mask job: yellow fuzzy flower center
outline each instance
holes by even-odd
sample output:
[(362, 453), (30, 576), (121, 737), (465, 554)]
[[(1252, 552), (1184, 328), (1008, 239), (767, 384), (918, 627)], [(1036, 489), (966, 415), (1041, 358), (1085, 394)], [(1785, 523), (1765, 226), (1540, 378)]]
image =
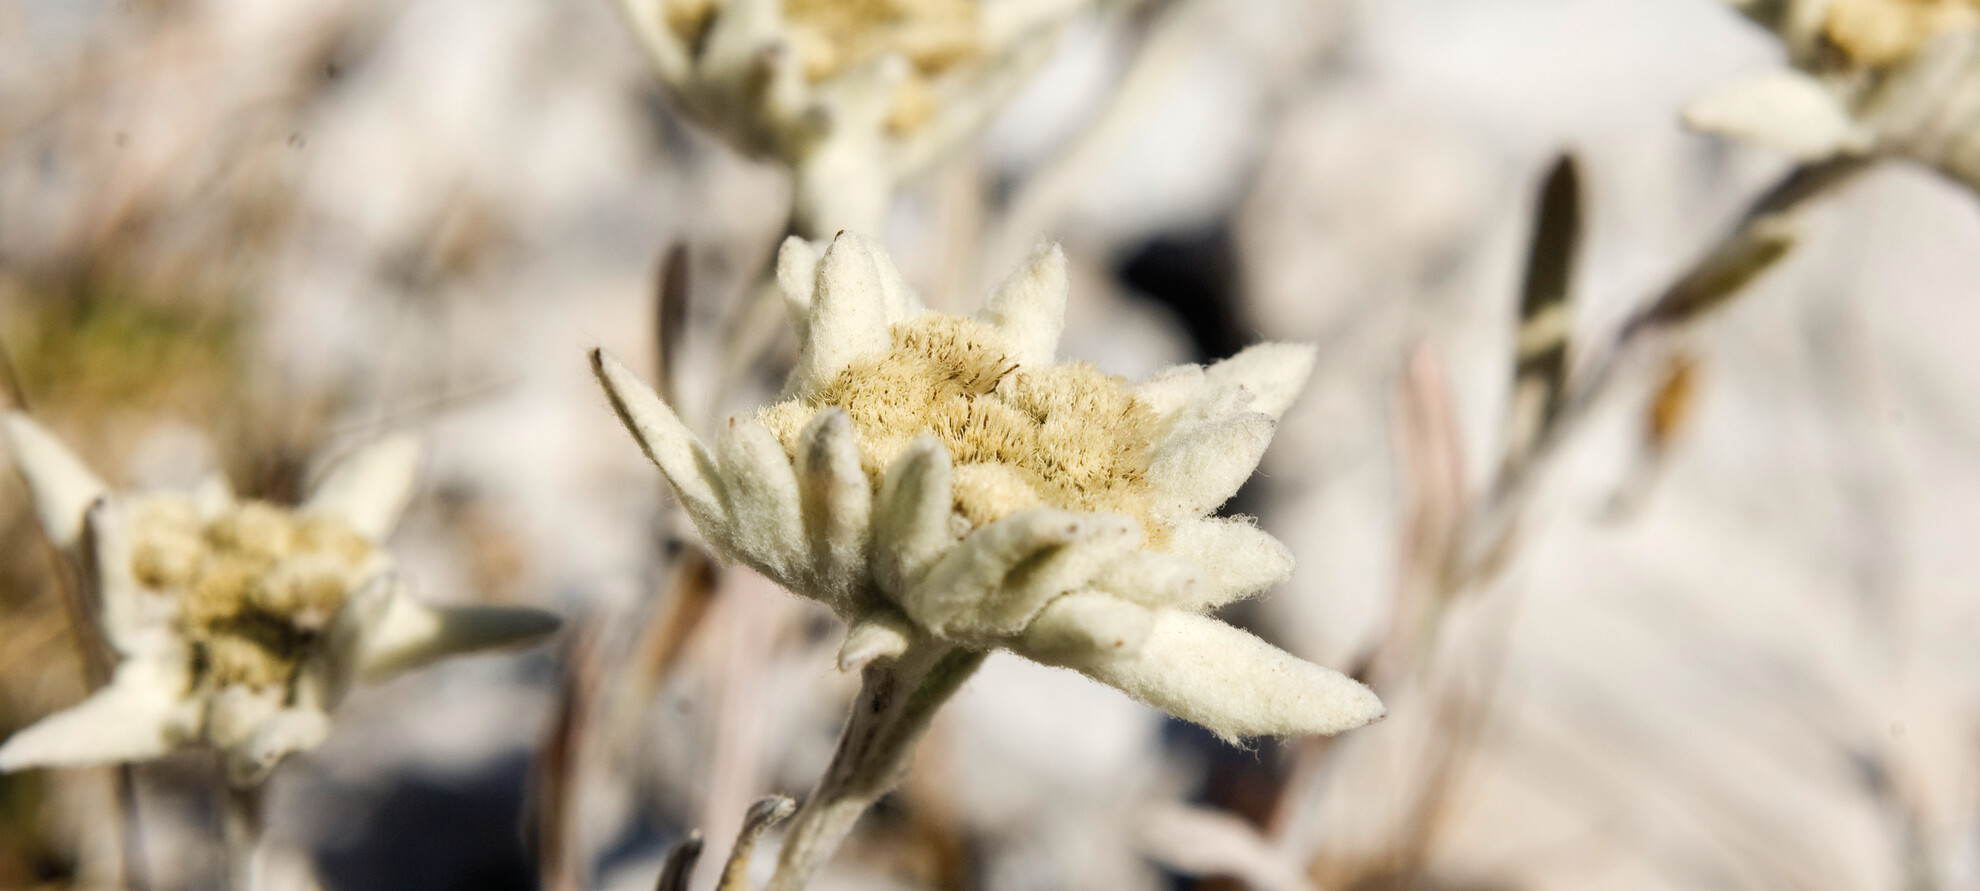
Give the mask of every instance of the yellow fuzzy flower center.
[(829, 382), (793, 399), (764, 409), (757, 417), (793, 455), (804, 424), (828, 405), (845, 410), (853, 423), (867, 476), (877, 483), (885, 469), (920, 433), (933, 433), (947, 449), (954, 466), (955, 511), (973, 528), (1030, 507), (1049, 506), (1074, 511), (1119, 513), (1135, 518), (1146, 532), (1155, 532), (1145, 483), (1158, 420), (1151, 407), (1131, 393), (1124, 380), (1083, 363), (1024, 366), (1012, 362), (995, 329), (967, 318), (928, 314), (892, 326), (892, 350), (851, 363)]
[(285, 685), (292, 681), (307, 646), (371, 570), (372, 544), (343, 521), (329, 516), (301, 515), (262, 502), (243, 502), (210, 519), (203, 519), (191, 502), (180, 498), (153, 496), (138, 503), (133, 527), (132, 572), (141, 585), (177, 598), (179, 630), (191, 644), (203, 677), (219, 685), (239, 684), (258, 688)]

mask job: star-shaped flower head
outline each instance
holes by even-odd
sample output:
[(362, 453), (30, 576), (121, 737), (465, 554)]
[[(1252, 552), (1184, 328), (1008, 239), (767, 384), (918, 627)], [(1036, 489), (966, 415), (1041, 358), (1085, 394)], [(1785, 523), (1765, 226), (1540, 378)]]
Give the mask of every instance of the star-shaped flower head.
[(1734, 5), (1781, 36), (1794, 69), (1768, 72), (1720, 87), (1686, 109), (1686, 121), (1696, 128), (1775, 148), (1805, 162), (1835, 157), (1889, 155), (1924, 163), (1971, 187), (1980, 188), (1980, 58), (1980, 1), (1962, 0), (1733, 0)]
[(979, 318), (926, 312), (883, 252), (866, 238), (842, 234), (822, 255), (796, 237), (783, 246), (778, 273), (803, 348), (781, 401), (725, 425), (711, 447), (695, 438), (653, 391), (609, 355), (594, 353), (595, 368), (620, 417), (669, 480), (706, 540), (790, 590), (831, 606), (851, 626), (840, 662), (846, 668), (905, 652), (910, 643), (930, 638), (970, 649), (1005, 648), (1039, 662), (1071, 668), (1227, 738), (1273, 734), (1334, 733), (1379, 718), (1384, 708), (1369, 689), (1202, 613), (1285, 580), (1292, 564), (1286, 548), (1246, 519), (1210, 516), (1247, 479), (1312, 367), (1311, 347), (1263, 343), (1209, 368), (1181, 365), (1134, 386), (1087, 364), (1054, 362), (1067, 296), (1066, 260), (1056, 246), (1042, 250), (995, 292)]
[(974, 133), (1044, 57), (1064, 21), (1082, 0), (621, 0), (663, 79), (684, 107), (745, 152), (786, 162), (797, 174), (795, 215), (801, 230), (816, 233), (851, 227), (865, 232), (880, 224), (896, 184), (914, 175)]
[(34, 421), (16, 412), (5, 417), (6, 433), (47, 535), (78, 568), (103, 637), (117, 660), (111, 681), (79, 705), (45, 718), (0, 744), (0, 771), (145, 760), (188, 745), (206, 744), (221, 750), (230, 781), (240, 787), (258, 783), (287, 755), (317, 746), (328, 735), (330, 714), (353, 685), (461, 652), (538, 640), (556, 628), (559, 619), (540, 610), (486, 606), (432, 607), (407, 596), (381, 545), (411, 494), (419, 446), (403, 435), (373, 443), (331, 469), (303, 505), (294, 509), (235, 499), (222, 479), (213, 478), (193, 493), (112, 493), (70, 450)]

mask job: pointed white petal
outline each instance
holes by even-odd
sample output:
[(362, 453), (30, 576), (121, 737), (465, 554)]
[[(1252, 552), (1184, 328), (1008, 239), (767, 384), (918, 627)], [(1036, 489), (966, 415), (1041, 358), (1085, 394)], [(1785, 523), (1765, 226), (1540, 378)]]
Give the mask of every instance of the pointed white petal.
[(1268, 415), (1252, 412), (1227, 417), (1221, 420), (1185, 426), (1173, 432), (1152, 454), (1147, 478), (1166, 517), (1173, 519), (1201, 516), (1213, 510), (1234, 495), (1256, 467), (1275, 431), (1276, 424)]
[(811, 242), (800, 236), (793, 235), (786, 238), (780, 247), (777, 258), (776, 275), (780, 291), (783, 295), (790, 323), (801, 344), (808, 338), (809, 321), (821, 253)]
[(57, 546), (66, 549), (75, 547), (81, 532), (84, 514), (90, 504), (107, 492), (107, 488), (79, 458), (49, 431), (22, 413), (9, 411), (4, 417), (4, 426), (15, 461), (28, 484), (42, 529)]
[(794, 463), (801, 500), (801, 515), (811, 567), (817, 583), (834, 594), (839, 606), (847, 604), (856, 593), (856, 586), (865, 573), (872, 494), (871, 485), (861, 466), (861, 456), (849, 416), (842, 409), (828, 408), (813, 418), (799, 435)]
[(862, 357), (886, 351), (891, 345), (888, 277), (881, 268), (884, 257), (870, 240), (858, 235), (842, 234), (834, 240), (819, 263), (806, 340), (793, 375), (793, 386), (801, 388), (821, 384), (832, 379), (848, 364)]
[(925, 433), (912, 442), (887, 470), (874, 511), (873, 540), (875, 577), (883, 592), (899, 604), (930, 567), (957, 542), (951, 526), (952, 506), (952, 471), (949, 453), (935, 437)]
[(0, 748), (0, 774), (32, 767), (65, 767), (145, 760), (162, 756), (186, 740), (188, 730), (181, 698), (183, 689), (173, 689), (150, 672), (119, 672), (115, 680), (80, 704), (51, 715), (8, 738)]
[(1135, 550), (1119, 558), (1093, 579), (1092, 587), (1125, 600), (1149, 606), (1191, 609), (1205, 599), (1204, 592), (1209, 585), (1204, 578), (1204, 570), (1197, 563), (1171, 554), (1145, 550)]
[(1261, 343), (1247, 348), (1236, 355), (1210, 366), (1204, 374), (1210, 386), (1221, 388), (1240, 387), (1253, 396), (1246, 408), (1267, 415), (1276, 420), (1291, 406), (1304, 388), (1317, 359), (1317, 348), (1311, 344)]
[(881, 608), (870, 611), (851, 624), (839, 654), (838, 665), (841, 672), (855, 672), (876, 661), (896, 658), (906, 651), (915, 636), (915, 629), (908, 619), (890, 608)]
[(1044, 661), (1073, 668), (1172, 715), (1202, 725), (1227, 741), (1262, 735), (1332, 734), (1366, 724), (1386, 712), (1371, 689), (1337, 672), (1301, 660), (1241, 630), (1211, 618), (1174, 610), (1157, 610), (1152, 628), (1137, 654), (1120, 658), (1077, 654)]
[(938, 636), (977, 639), (1012, 634), (1024, 628), (1050, 600), (1083, 585), (1138, 543), (1139, 530), (1131, 519), (1119, 515), (1078, 513), (1049, 508), (1022, 511), (976, 530), (946, 554), (910, 592), (903, 605), (916, 622)]
[(1055, 662), (1096, 658), (1129, 658), (1143, 647), (1153, 628), (1156, 614), (1146, 607), (1091, 590), (1083, 590), (1066, 594), (1047, 605), (1012, 646), (1020, 654), (1039, 661)]
[(1827, 158), (1847, 148), (1852, 138), (1853, 123), (1848, 111), (1834, 93), (1810, 75), (1783, 69), (1723, 85), (1690, 104), (1684, 111), (1684, 122), (1694, 129), (1742, 140), (1784, 152), (1797, 160), (1812, 161)]
[(331, 467), (303, 505), (303, 512), (342, 518), (367, 539), (380, 543), (388, 536), (412, 496), (421, 450), (417, 438), (400, 433), (370, 443)]
[(715, 473), (713, 458), (658, 395), (615, 357), (598, 348), (592, 352), (592, 367), (616, 413), (652, 462), (663, 472), (701, 531), (719, 547), (726, 545), (726, 519), (720, 507), (721, 480)]
[(528, 645), (558, 630), (562, 620), (554, 614), (534, 608), (491, 606), (431, 606), (402, 593), (394, 597), (376, 625), (366, 630), (358, 667), (359, 678), (370, 681), (415, 668), (447, 657), (498, 648)]
[(788, 585), (792, 582), (792, 572), (806, 552), (800, 517), (798, 484), (790, 460), (775, 436), (759, 424), (731, 418), (716, 443), (716, 458), (724, 484), (724, 503), (729, 518), (730, 548), (744, 561)]
[(1282, 583), (1290, 577), (1293, 566), (1292, 554), (1281, 542), (1255, 526), (1250, 518), (1208, 518), (1178, 523), (1170, 529), (1167, 552), (1202, 568), (1204, 584), (1194, 589), (1194, 596), (1181, 599), (1173, 604), (1176, 608), (1194, 611), (1212, 608), (1246, 597)]
[(1013, 359), (1021, 364), (1049, 364), (1053, 359), (1063, 330), (1069, 284), (1065, 256), (1058, 244), (1047, 244), (1035, 251), (1023, 267), (1014, 273), (992, 293), (985, 315), (986, 321), (996, 327), (1014, 351)]
[[(925, 308), (918, 294), (907, 282), (882, 246), (875, 240), (862, 235), (853, 236), (866, 242), (869, 250), (874, 256), (883, 295), (883, 305), (890, 325), (922, 313)], [(890, 98), (895, 93), (889, 91)], [(891, 98), (888, 105), (891, 111)]]

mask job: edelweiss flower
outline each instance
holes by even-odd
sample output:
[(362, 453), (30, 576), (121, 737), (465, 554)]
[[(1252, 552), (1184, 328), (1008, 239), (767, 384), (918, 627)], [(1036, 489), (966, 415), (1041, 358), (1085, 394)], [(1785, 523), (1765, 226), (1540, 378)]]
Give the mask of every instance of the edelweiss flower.
[(783, 160), (797, 175), (795, 216), (802, 230), (816, 233), (851, 227), (867, 231), (881, 223), (893, 189), (973, 133), (1043, 57), (1077, 0), (623, 0), (627, 13), (666, 83), (690, 111), (747, 153)]
[(104, 638), (118, 659), (112, 681), (82, 703), (22, 730), (0, 745), (0, 771), (150, 759), (187, 745), (206, 744), (222, 750), (230, 782), (242, 788), (259, 782), (284, 756), (317, 746), (329, 732), (329, 715), (352, 685), (470, 650), (536, 640), (558, 627), (549, 613), (527, 608), (426, 606), (407, 596), (380, 546), (410, 496), (419, 447), (404, 436), (379, 441), (333, 468), (301, 507), (291, 510), (256, 501), (237, 501), (217, 477), (192, 494), (111, 494), (90, 470), (51, 434), (22, 414), (8, 414), (4, 426), (45, 531), (80, 571)]
[(860, 236), (840, 236), (821, 256), (796, 237), (782, 247), (778, 275), (803, 348), (782, 400), (747, 420), (731, 419), (710, 448), (695, 438), (656, 395), (610, 355), (594, 353), (594, 366), (620, 417), (668, 479), (708, 542), (791, 590), (831, 606), (850, 626), (840, 665), (849, 669), (931, 640), (971, 651), (1002, 647), (1039, 662), (1071, 668), (1225, 737), (1333, 732), (1365, 724), (1384, 712), (1374, 693), (1349, 678), (1291, 656), (1202, 612), (1285, 580), (1292, 564), (1286, 548), (1246, 519), (1208, 516), (1247, 479), (1314, 362), (1311, 347), (1264, 343), (1207, 368), (1181, 365), (1134, 386), (1085, 364), (1053, 362), (1068, 293), (1064, 257), (1056, 247), (1043, 250), (995, 292), (979, 319), (926, 312), (879, 248)]
[(1686, 109), (1686, 120), (1696, 128), (1773, 147), (1805, 162), (1852, 156), (1895, 155), (1927, 164), (1974, 188), (1980, 188), (1980, 42), (1980, 3), (1975, 0), (1735, 0), (1735, 5), (1782, 37), (1795, 70), (1770, 72), (1719, 88)]

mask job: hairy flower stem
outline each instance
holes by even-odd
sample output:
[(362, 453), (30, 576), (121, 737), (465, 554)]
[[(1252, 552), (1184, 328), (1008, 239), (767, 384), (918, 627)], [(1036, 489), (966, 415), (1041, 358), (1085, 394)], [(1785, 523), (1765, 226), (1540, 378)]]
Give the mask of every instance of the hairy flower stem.
[(236, 787), (223, 781), (221, 790), (223, 830), (227, 861), (228, 891), (256, 891), (255, 856), (259, 846), (261, 832), (262, 790), (260, 786)]
[(860, 816), (904, 777), (913, 746), (926, 731), (936, 710), (951, 696), (981, 663), (987, 653), (923, 639), (913, 644), (899, 658), (870, 665), (863, 670), (862, 685), (830, 764), (795, 816), (779, 856), (778, 867), (764, 891), (801, 891), (849, 833)]

